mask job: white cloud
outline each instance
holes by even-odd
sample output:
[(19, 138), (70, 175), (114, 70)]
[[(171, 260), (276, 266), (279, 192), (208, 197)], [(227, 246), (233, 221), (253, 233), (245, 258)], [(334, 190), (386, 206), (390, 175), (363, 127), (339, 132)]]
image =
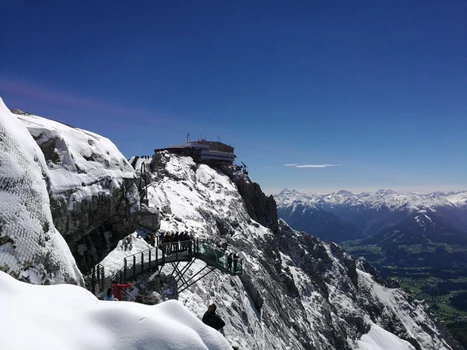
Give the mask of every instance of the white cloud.
[(293, 163), (289, 164), (286, 164), (283, 166), (287, 167), (306, 168), (322, 168), (339, 166), (343, 165), (341, 164), (306, 164), (302, 165)]
[(308, 164), (306, 165), (296, 165), (296, 168), (323, 168), (330, 167), (341, 166), (341, 164)]

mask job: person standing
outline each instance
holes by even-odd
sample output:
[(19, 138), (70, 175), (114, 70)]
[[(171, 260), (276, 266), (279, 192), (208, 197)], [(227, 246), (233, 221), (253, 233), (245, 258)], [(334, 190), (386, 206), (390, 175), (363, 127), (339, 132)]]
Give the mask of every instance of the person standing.
[(111, 301), (115, 300), (113, 295), (112, 288), (108, 288), (106, 294), (106, 296), (104, 298), (105, 301)]
[(229, 272), (233, 271), (232, 270), (232, 253), (233, 252), (229, 253), (228, 258), (227, 256), (228, 268)]
[(202, 319), (202, 322), (211, 327), (219, 331), (220, 330), (225, 326), (225, 322), (216, 314), (216, 310), (217, 308), (215, 304), (210, 304), (212, 305), (209, 305), (208, 309), (205, 313)]
[(120, 301), (122, 300), (122, 297), (121, 290), (127, 288), (129, 288), (133, 285), (129, 284), (119, 284), (115, 281), (113, 281), (111, 287), (114, 297), (115, 298)]
[(234, 253), (233, 258), (233, 264), (234, 268), (233, 272), (235, 273), (237, 270), (238, 263), (239, 257), (237, 253)]

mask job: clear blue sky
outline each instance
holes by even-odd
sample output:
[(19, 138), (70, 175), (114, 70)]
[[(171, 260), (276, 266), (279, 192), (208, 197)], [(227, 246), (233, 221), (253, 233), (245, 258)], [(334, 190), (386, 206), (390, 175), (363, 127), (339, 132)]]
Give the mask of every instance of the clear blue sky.
[[(343, 189), (356, 191), (383, 188), (410, 190), (467, 189), (467, 2), (463, 0), (253, 1), (28, 1), (3, 1), (0, 28), (0, 95), (9, 107), (22, 109), (102, 134), (113, 140), (125, 156), (151, 154), (154, 148), (185, 141), (187, 131), (195, 138), (219, 139), (236, 147), (237, 157), (248, 165), (251, 177), (270, 193), (286, 187), (321, 192)], [(299, 168), (285, 164), (314, 165), (333, 164), (337, 166)]]

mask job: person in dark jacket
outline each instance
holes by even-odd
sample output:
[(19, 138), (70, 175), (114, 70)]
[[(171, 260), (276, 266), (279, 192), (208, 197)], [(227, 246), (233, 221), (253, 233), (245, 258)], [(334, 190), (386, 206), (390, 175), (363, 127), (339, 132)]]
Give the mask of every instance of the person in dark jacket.
[(228, 269), (230, 273), (232, 270), (232, 262), (233, 258), (232, 257), (232, 253), (230, 253), (227, 258), (228, 265)]
[(239, 255), (236, 253), (234, 253), (233, 256), (233, 271), (234, 273), (237, 272), (238, 266)]
[(210, 304), (212, 305), (209, 305), (208, 309), (205, 313), (202, 319), (202, 322), (211, 327), (217, 330), (221, 329), (225, 326), (225, 322), (215, 313), (216, 309), (217, 308), (215, 304)]

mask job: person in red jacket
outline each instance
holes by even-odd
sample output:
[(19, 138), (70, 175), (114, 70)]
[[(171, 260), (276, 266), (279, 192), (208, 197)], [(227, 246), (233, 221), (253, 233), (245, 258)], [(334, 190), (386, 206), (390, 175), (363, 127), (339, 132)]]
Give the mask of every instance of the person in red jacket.
[(114, 298), (118, 299), (120, 302), (122, 299), (122, 297), (121, 290), (125, 288), (129, 288), (133, 285), (129, 284), (119, 284), (115, 281), (113, 281), (111, 286), (113, 293)]

